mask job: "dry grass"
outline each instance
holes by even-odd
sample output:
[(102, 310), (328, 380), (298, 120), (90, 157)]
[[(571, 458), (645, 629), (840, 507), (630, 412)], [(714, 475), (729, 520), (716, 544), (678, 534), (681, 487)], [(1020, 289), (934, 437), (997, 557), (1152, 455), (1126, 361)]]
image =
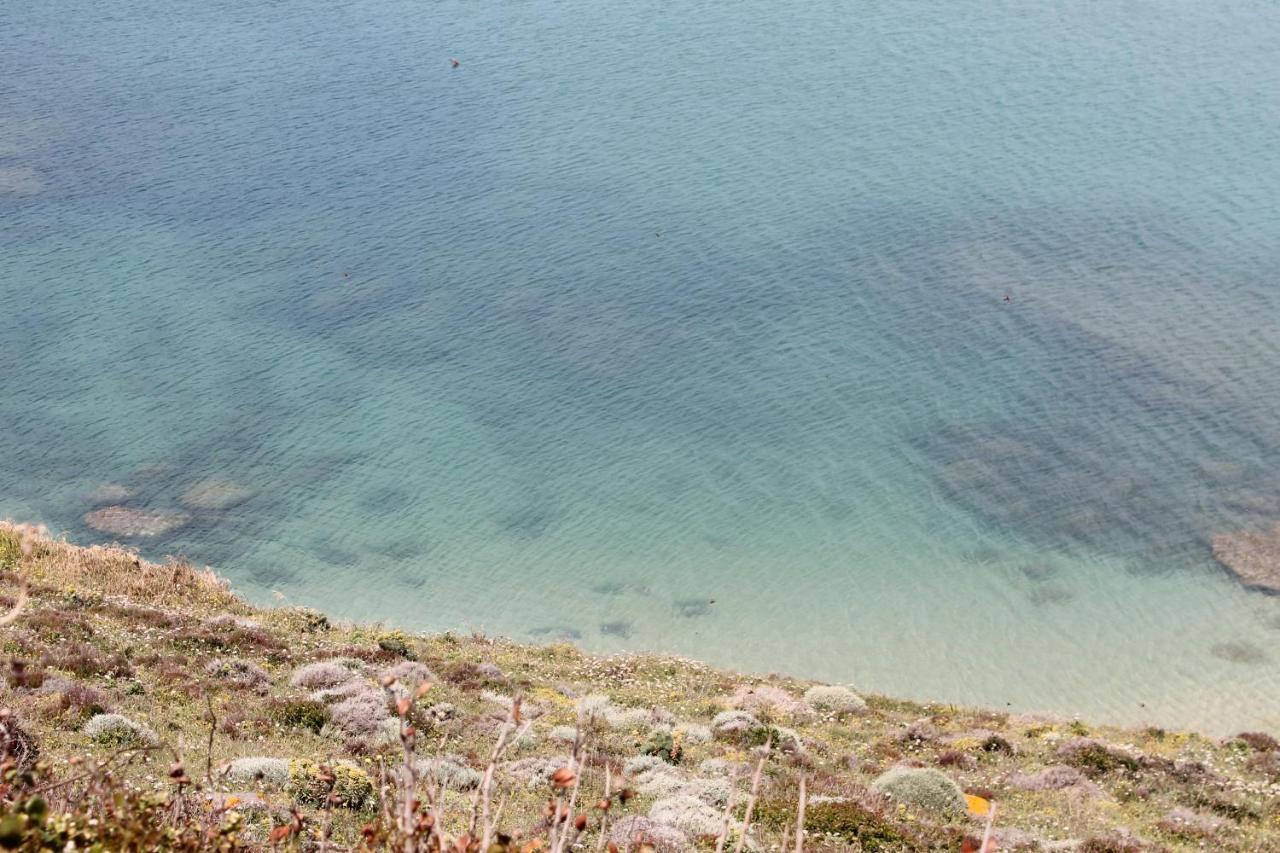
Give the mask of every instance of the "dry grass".
[(172, 561), (165, 564), (156, 564), (143, 560), (134, 552), (123, 547), (97, 545), (82, 547), (52, 537), (40, 526), (0, 522), (0, 533), (17, 542), (25, 574), (35, 583), (56, 588), (72, 587), (81, 592), (120, 597), (135, 603), (224, 612), (248, 612), (248, 606), (231, 591), (228, 584), (211, 571), (197, 569), (184, 562)]

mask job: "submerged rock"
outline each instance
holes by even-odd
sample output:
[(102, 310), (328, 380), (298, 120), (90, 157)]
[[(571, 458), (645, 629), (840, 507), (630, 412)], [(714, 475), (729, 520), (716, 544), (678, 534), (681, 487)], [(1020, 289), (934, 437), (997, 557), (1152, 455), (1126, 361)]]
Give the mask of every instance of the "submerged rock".
[(1209, 651), (1215, 657), (1232, 663), (1249, 664), (1258, 664), (1265, 663), (1268, 659), (1267, 653), (1257, 646), (1246, 641), (1232, 641), (1214, 644)]
[(1212, 538), (1213, 556), (1247, 587), (1275, 594), (1280, 594), (1280, 521), (1268, 531), (1241, 531), (1219, 534)]
[(86, 513), (83, 519), (85, 524), (97, 531), (117, 536), (132, 537), (149, 537), (163, 535), (183, 527), (190, 522), (190, 516), (183, 513), (156, 512), (130, 508), (124, 506), (114, 505)]
[(230, 481), (214, 478), (210, 478), (197, 483), (186, 490), (179, 498), (180, 503), (189, 509), (200, 511), (220, 511), (232, 508), (252, 498), (255, 494), (254, 490)]
[(9, 167), (0, 169), (0, 194), (33, 195), (40, 193), (44, 188), (43, 182), (36, 171), (28, 167)]
[(133, 497), (131, 490), (120, 484), (107, 482), (101, 484), (88, 495), (89, 502), (95, 505), (108, 504), (119, 504), (129, 500)]

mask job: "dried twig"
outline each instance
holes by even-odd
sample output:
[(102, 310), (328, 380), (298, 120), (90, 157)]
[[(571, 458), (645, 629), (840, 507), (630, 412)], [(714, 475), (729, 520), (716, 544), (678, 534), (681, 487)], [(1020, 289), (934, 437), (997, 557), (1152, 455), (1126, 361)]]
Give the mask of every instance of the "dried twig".
[(996, 802), (990, 802), (987, 821), (980, 848), (980, 853), (986, 853), (992, 832), (996, 806)]
[(807, 799), (806, 784), (806, 778), (804, 774), (800, 775), (800, 785), (797, 814), (796, 836), (795, 843), (795, 853), (803, 853), (803, 849), (805, 826), (805, 815)]
[[(468, 835), (474, 837), (478, 825), (483, 821), (484, 835), (481, 840), (480, 849), (487, 850), (492, 841), (490, 814), (493, 782), (497, 764), (509, 744), (521, 737), (531, 724), (531, 721), (519, 728), (521, 720), (520, 713), (522, 698), (517, 696), (513, 701), (510, 712), (500, 731), (482, 780), (480, 788), (474, 802), (467, 832)], [(511, 738), (514, 730), (515, 737)]]
[(601, 824), (596, 849), (597, 853), (603, 851), (607, 836), (609, 809), (611, 805), (611, 786), (612, 776), (610, 764), (606, 763), (605, 768), (605, 778), (604, 795), (600, 803), (604, 807), (601, 819)]
[(770, 736), (759, 759), (754, 773), (750, 795), (748, 801), (741, 831), (734, 853), (742, 853), (745, 845), (758, 795), (758, 791), (764, 764), (772, 746), (772, 736)]
[(205, 696), (206, 700), (209, 724), (209, 729), (207, 741), (206, 766), (205, 780), (207, 785), (212, 789), (212, 763), (213, 747), (217, 722), (213, 707), (212, 700), (207, 691)]
[(25, 584), (20, 584), (15, 602), (8, 612), (0, 617), (0, 627), (8, 625), (16, 621), (21, 615), (24, 610), (29, 598), (27, 588)]
[[(583, 737), (581, 727), (581, 720), (576, 731), (573, 751), (570, 764), (570, 769), (573, 774), (572, 789), (566, 812), (562, 818), (559, 809), (559, 796), (557, 802), (557, 809), (554, 819), (553, 832), (554, 844), (552, 848), (552, 853), (562, 853), (568, 840), (571, 826), (575, 829), (575, 837), (577, 832), (576, 821), (573, 813), (575, 808), (582, 777), (582, 767), (581, 754), (583, 743)], [(557, 825), (560, 833), (555, 835)]]
[(728, 839), (734, 798), (733, 793), (737, 779), (736, 769), (730, 779), (730, 793), (723, 813), (721, 830), (717, 838), (716, 853), (723, 853), (726, 844)]

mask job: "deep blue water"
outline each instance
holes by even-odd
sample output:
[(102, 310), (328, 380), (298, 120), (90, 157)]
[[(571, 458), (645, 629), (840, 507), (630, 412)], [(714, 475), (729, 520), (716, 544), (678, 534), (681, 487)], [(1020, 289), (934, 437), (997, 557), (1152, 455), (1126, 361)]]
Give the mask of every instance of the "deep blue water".
[[(248, 595), (427, 629), (474, 627), (522, 638), (568, 637), (596, 650), (665, 649), (753, 670), (778, 669), (903, 695), (1212, 728), (1280, 726), (1280, 601), (1241, 589), (1210, 557), (1212, 533), (1280, 521), (1280, 6), (1261, 2), (989, 3), (519, 2), (81, 0), (0, 6), (0, 515), (41, 521), (81, 542), (112, 539), (83, 520), (115, 483), (135, 510), (186, 513), (186, 527), (128, 544), (213, 565)], [(184, 492), (210, 478), (241, 489), (233, 506), (203, 509)]]

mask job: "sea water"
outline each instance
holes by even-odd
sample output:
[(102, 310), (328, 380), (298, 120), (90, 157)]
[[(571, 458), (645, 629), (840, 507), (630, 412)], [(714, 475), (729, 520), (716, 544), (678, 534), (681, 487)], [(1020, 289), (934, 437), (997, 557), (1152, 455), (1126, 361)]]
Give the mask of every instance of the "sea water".
[[(1280, 6), (1266, 2), (738, 2), (263, 0), (0, 1), (0, 516), (39, 521), (79, 542), (112, 540), (83, 519), (104, 502), (189, 516), (181, 530), (125, 543), (215, 567), (253, 600), (293, 602), (415, 629), (470, 629), (610, 651), (658, 649), (755, 671), (779, 670), (906, 697), (1223, 731), (1280, 725), (1280, 599), (1245, 590), (1211, 558), (1212, 534), (1280, 520)], [(207, 480), (235, 485), (219, 509), (182, 507), (182, 494)]]

